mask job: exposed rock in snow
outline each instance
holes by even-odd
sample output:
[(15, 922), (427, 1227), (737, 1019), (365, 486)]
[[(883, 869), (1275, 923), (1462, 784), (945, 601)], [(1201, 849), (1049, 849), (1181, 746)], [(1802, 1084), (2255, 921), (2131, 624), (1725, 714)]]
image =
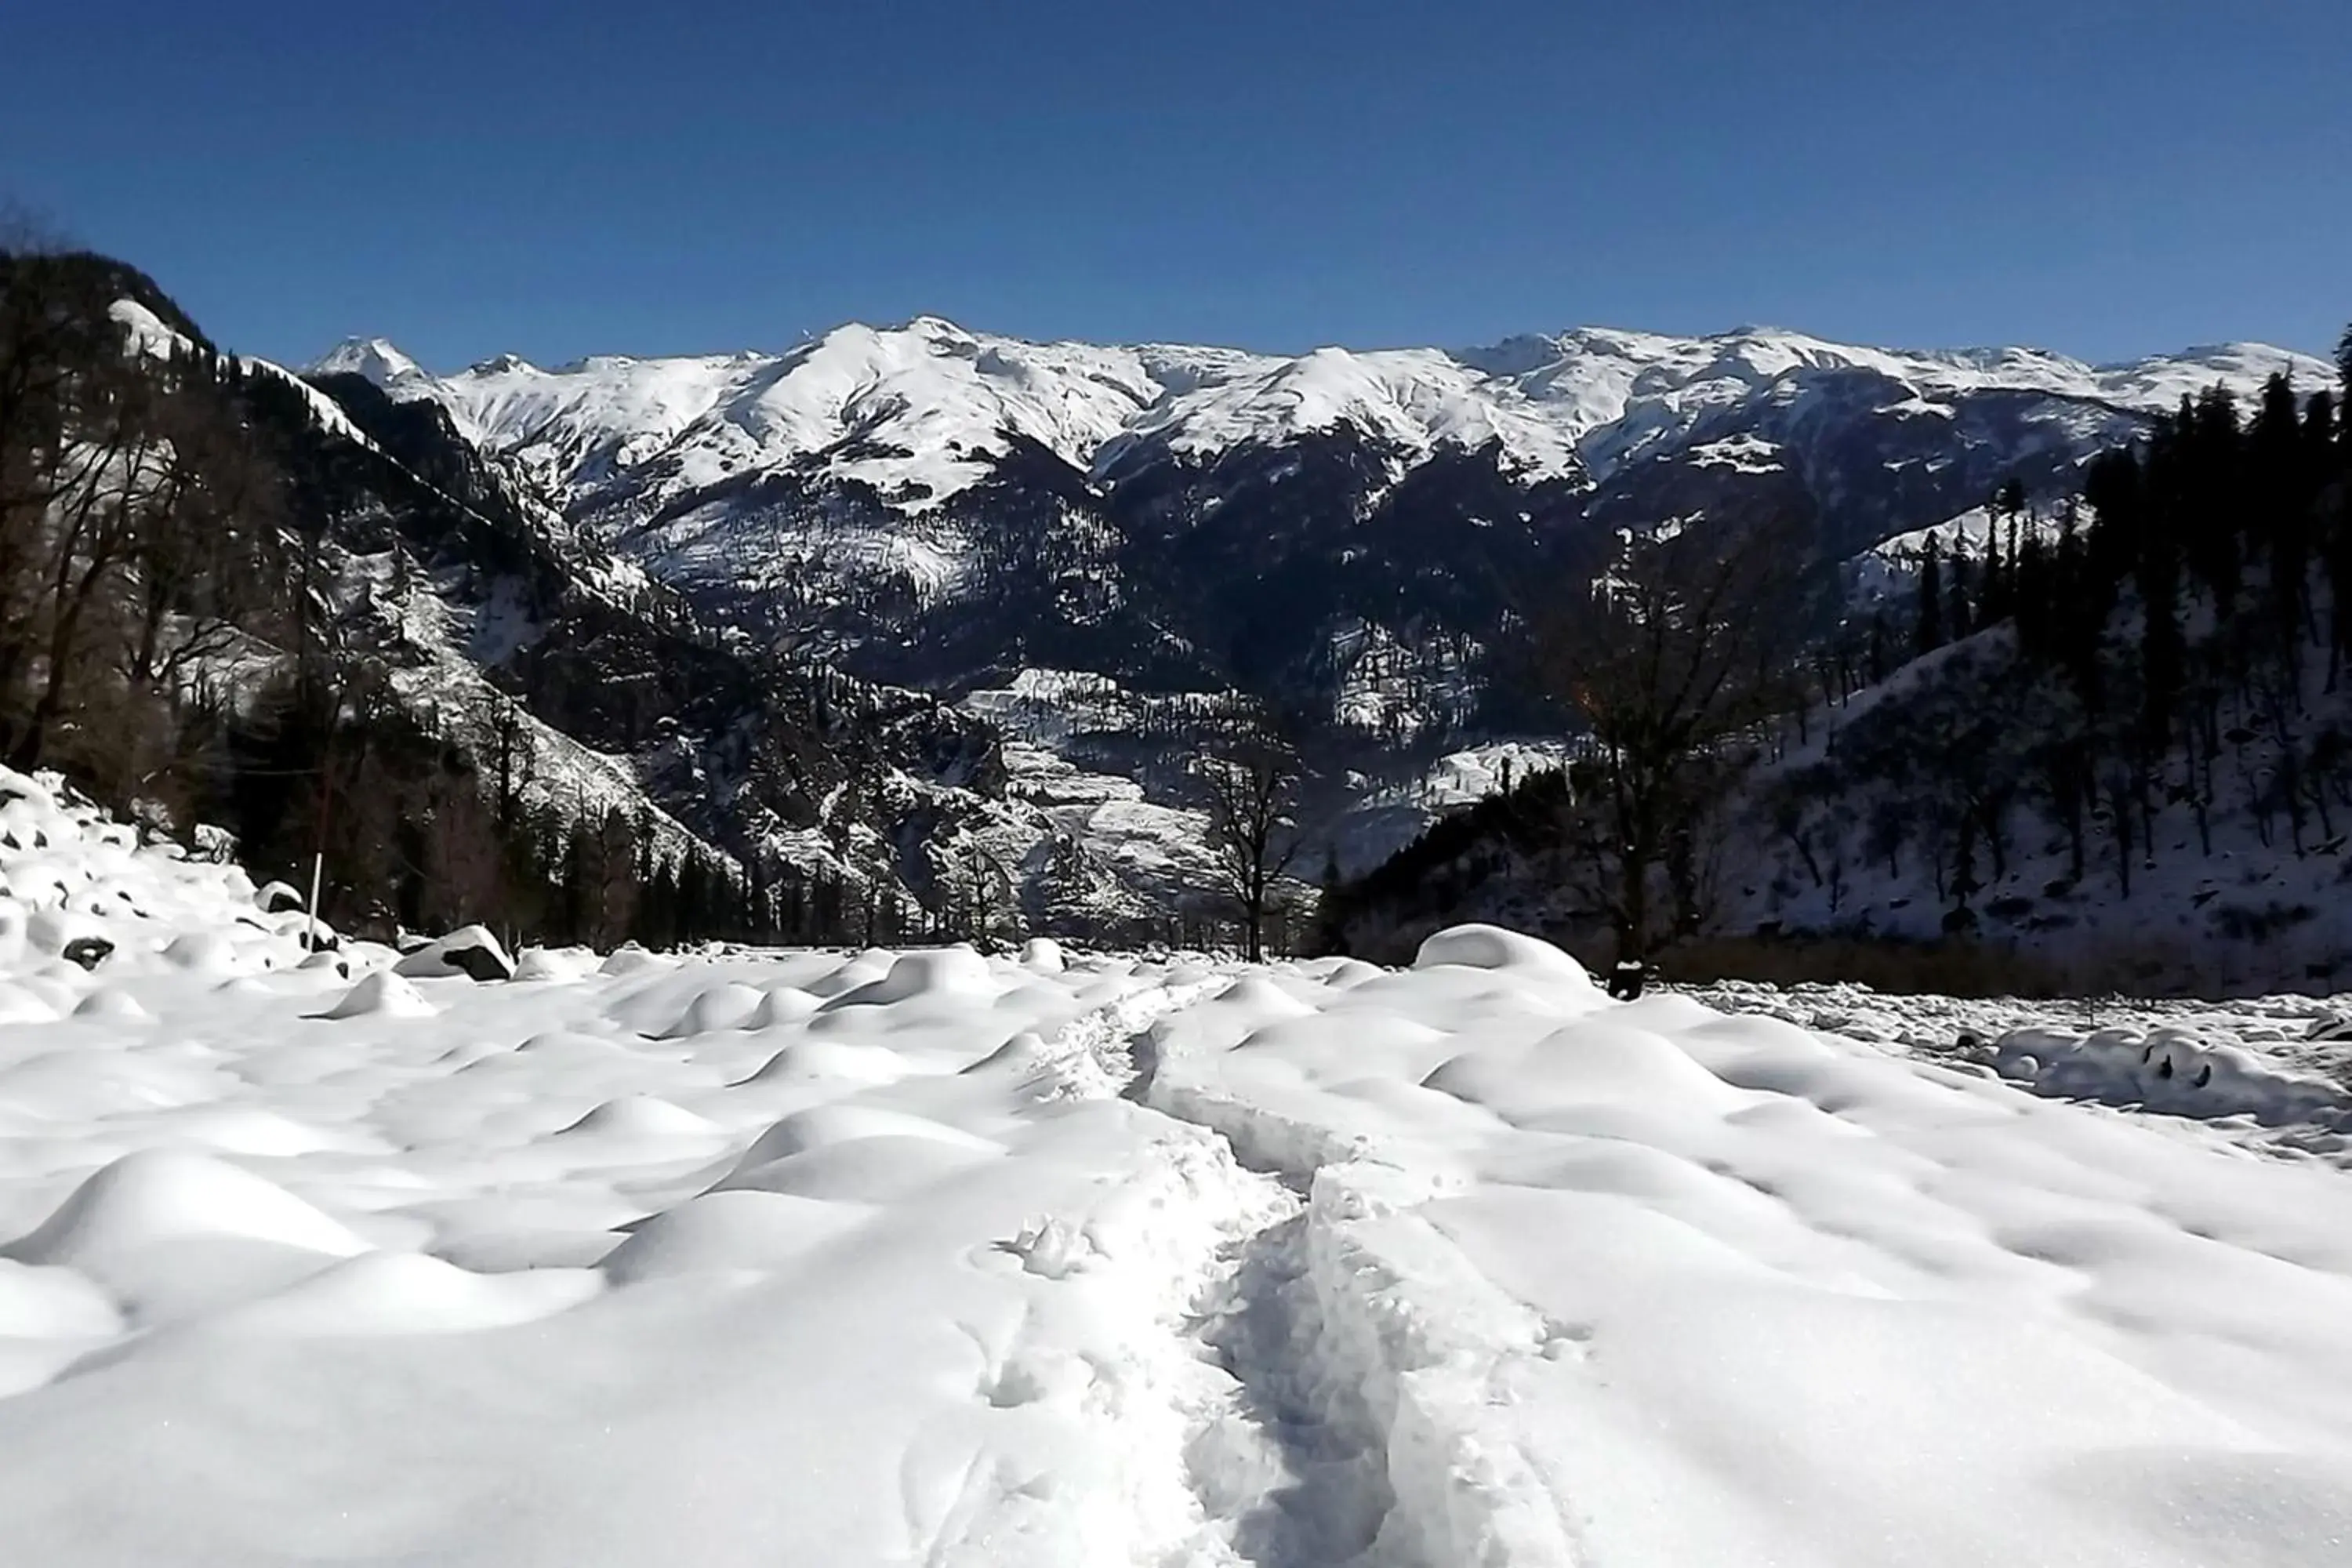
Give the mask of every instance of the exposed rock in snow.
[(394, 970), (398, 975), (413, 978), (444, 977), (461, 974), (481, 983), (512, 979), (516, 973), (515, 966), (494, 934), (480, 925), (471, 925), (433, 941), (403, 956)]

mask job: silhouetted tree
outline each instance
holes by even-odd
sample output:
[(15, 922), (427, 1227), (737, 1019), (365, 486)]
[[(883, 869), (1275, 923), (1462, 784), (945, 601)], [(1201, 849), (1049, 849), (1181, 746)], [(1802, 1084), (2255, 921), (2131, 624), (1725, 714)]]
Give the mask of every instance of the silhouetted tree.
[(1271, 721), (1255, 716), (1218, 727), (1192, 765), (1206, 795), (1211, 841), (1223, 890), (1238, 904), (1247, 960), (1261, 962), (1267, 920), (1276, 889), (1304, 845), (1294, 813), (1302, 771), (1297, 750)]
[[(1737, 744), (1770, 717), (1798, 705), (1798, 542), (1791, 528), (1693, 526), (1633, 536), (1583, 598), (1547, 630), (1540, 653), (1548, 684), (1581, 719), (1592, 748), (1582, 771), (1591, 788), (1586, 854), (1614, 929), (1621, 961), (1643, 961), (1656, 935), (1654, 878), (1694, 858), (1693, 835), (1737, 772)], [(1680, 900), (1691, 891), (1685, 876), (1667, 890)]]
[(1940, 549), (1937, 537), (1930, 533), (1923, 549), (1916, 586), (1916, 616), (1914, 639), (1914, 656), (1924, 655), (1942, 647), (1945, 641), (1944, 622), (1945, 608)]

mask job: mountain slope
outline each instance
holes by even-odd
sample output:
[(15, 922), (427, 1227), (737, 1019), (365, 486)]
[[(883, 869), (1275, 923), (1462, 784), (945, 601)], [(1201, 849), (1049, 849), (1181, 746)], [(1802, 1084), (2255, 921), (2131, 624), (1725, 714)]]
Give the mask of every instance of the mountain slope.
[[(99, 492), (79, 531), (54, 530), (65, 564), (35, 576), (89, 588), (70, 603), (10, 577), (0, 736), (160, 823), (228, 820), (259, 864), (298, 878), (324, 837), (330, 908), (345, 924), (374, 930), (477, 920), (613, 942), (635, 929), (612, 888), (677, 877), (683, 909), (721, 872), (764, 895), (787, 934), (836, 940), (1031, 928), (1088, 935), (1155, 933), (1192, 874), (1197, 826), (1180, 813), (1144, 824), (1172, 842), (1149, 862), (1127, 863), (1082, 840), (1057, 807), (1015, 790), (993, 727), (925, 693), (884, 686), (714, 624), (677, 591), (604, 550), (539, 492), (515, 458), (480, 448), (438, 400), (386, 394), (422, 372), (382, 344), (306, 379), (264, 361), (222, 354), (149, 279), (100, 257), (0, 261), (10, 309), (0, 359), (68, 386), (103, 371), (116, 405), (159, 412), (109, 438), (163, 457), (113, 480), (98, 462), (66, 463)], [(215, 510), (131, 492), (146, 468), (166, 468), (172, 497), (221, 499)], [(28, 326), (56, 316), (80, 324), (65, 349), (43, 349)], [(603, 914), (547, 910), (593, 895)], [(1100, 795), (1118, 781), (1079, 779), (1064, 787)], [(67, 679), (51, 680), (60, 647), (75, 657)]]

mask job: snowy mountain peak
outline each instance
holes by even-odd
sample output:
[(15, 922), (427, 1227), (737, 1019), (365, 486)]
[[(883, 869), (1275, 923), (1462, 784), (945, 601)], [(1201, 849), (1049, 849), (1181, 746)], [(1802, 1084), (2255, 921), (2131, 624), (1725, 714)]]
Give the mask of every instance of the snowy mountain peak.
[(416, 362), (384, 338), (348, 338), (305, 369), (305, 374), (319, 375), (343, 374), (357, 374), (389, 391), (428, 383), (433, 379)]
[(910, 318), (894, 330), (936, 342), (961, 343), (977, 341), (974, 334), (950, 320), (935, 315), (925, 314)]

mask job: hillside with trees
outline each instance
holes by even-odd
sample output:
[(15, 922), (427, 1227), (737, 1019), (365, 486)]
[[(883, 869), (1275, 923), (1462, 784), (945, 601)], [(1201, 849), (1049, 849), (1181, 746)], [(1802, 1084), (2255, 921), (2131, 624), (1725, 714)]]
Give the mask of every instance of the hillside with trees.
[[(2219, 387), (2184, 402), (2147, 439), (2089, 462), (2078, 493), (2035, 497), (2011, 484), (1993, 495), (1977, 547), (1927, 538), (1910, 580), (1879, 603), (1859, 603), (1779, 672), (1794, 689), (1699, 748), (1705, 765), (1738, 774), (1711, 806), (1692, 796), (1665, 829), (1627, 822), (1621, 803), (1643, 769), (1612, 737), (1613, 706), (1588, 690), (1558, 691), (1589, 743), (1564, 780), (1527, 780), (1513, 796), (1433, 829), (1390, 866), (1335, 893), (1325, 919), (1328, 944), (1382, 956), (1420, 931), (1471, 914), (1505, 919), (1604, 953), (1651, 943), (1590, 873), (1595, 848), (1646, 860), (1649, 844), (1684, 842), (1683, 865), (1651, 875), (1665, 900), (1668, 969), (1796, 975), (1860, 944), (1899, 944), (1949, 970), (1985, 954), (2009, 954), (2009, 973), (2050, 985), (2265, 988), (2328, 984), (2352, 968), (2352, 429), (2338, 393), (2300, 396), (2280, 377), (2249, 407)], [(2352, 331), (2341, 364), (2352, 390)]]
[(0, 754), (18, 769), (54, 768), (101, 801), (190, 843), (198, 823), (226, 826), (246, 863), (307, 889), (315, 856), (323, 859), (323, 913), (343, 929), (389, 933), (483, 921), (514, 936), (600, 943), (741, 936), (861, 941), (940, 930), (974, 917), (953, 903), (942, 868), (1002, 779), (991, 731), (925, 698), (889, 690), (707, 630), (676, 595), (580, 542), (520, 479), (465, 442), (437, 407), (396, 405), (356, 376), (306, 383), (274, 366), (224, 353), (148, 278), (124, 264), (19, 238), (0, 248)]

